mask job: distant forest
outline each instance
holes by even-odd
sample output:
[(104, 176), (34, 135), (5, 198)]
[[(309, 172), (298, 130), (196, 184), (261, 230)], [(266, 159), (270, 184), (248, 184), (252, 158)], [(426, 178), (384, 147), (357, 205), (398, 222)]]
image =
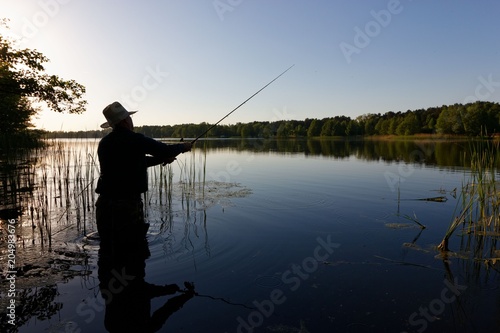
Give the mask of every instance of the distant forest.
[[(228, 125), (219, 125), (210, 130), (206, 137), (218, 138), (223, 137), (262, 138), (319, 137), (339, 137), (385, 135), (405, 136), (419, 134), (463, 135), (468, 136), (492, 135), (500, 132), (500, 104), (492, 102), (477, 102), (466, 104), (457, 104), (403, 112), (396, 112), (390, 111), (383, 114), (365, 114), (353, 119), (346, 116), (334, 116), (321, 119), (309, 118), (303, 120), (259, 121), (248, 123), (239, 123)], [(189, 138), (196, 137), (212, 125), (204, 122), (197, 124), (189, 124), (154, 126), (137, 126), (135, 131), (154, 138)], [(99, 138), (105, 135), (110, 130), (97, 130), (95, 131), (83, 131), (69, 132), (59, 131), (46, 133), (48, 138)]]

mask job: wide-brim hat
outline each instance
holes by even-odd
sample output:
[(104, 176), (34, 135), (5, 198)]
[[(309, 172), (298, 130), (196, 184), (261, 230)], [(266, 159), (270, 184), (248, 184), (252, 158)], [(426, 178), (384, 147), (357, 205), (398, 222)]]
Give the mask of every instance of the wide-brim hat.
[(128, 111), (118, 102), (114, 102), (103, 109), (103, 114), (108, 121), (100, 125), (101, 128), (109, 128), (130, 116), (138, 111)]

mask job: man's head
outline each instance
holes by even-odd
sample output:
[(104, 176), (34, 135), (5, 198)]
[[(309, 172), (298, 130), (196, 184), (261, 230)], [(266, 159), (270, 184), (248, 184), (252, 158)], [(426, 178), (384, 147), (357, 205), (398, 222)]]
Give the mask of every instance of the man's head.
[(117, 125), (125, 127), (131, 130), (133, 129), (133, 124), (130, 116), (138, 111), (128, 111), (118, 102), (114, 102), (104, 108), (103, 113), (107, 121), (106, 123), (101, 124), (101, 128), (107, 128), (111, 127), (115, 128)]

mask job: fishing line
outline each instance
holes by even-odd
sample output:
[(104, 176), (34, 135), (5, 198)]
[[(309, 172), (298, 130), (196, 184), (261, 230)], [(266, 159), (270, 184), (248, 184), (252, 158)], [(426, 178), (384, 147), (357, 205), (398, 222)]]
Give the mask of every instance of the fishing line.
[(243, 307), (250, 310), (256, 310), (256, 308), (240, 303), (234, 303), (225, 299), (226, 298), (219, 297), (215, 297), (208, 295), (206, 295), (195, 293), (195, 296), (200, 297), (209, 298), (209, 299), (221, 301), (230, 305)]

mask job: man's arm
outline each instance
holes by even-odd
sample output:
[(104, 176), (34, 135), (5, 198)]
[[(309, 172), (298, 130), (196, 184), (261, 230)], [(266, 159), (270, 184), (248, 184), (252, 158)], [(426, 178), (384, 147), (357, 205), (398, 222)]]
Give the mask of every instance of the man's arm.
[(146, 162), (148, 167), (160, 164), (160, 163), (167, 164), (172, 163), (179, 154), (187, 152), (192, 149), (192, 144), (189, 142), (185, 142), (177, 144), (166, 144), (148, 137), (141, 135), (143, 140), (143, 146), (147, 154), (152, 155), (146, 157)]
[(154, 165), (162, 164), (164, 165), (169, 164), (175, 161), (177, 159), (174, 157), (164, 158), (160, 158), (152, 156), (146, 156), (146, 161), (147, 167), (156, 166)]

